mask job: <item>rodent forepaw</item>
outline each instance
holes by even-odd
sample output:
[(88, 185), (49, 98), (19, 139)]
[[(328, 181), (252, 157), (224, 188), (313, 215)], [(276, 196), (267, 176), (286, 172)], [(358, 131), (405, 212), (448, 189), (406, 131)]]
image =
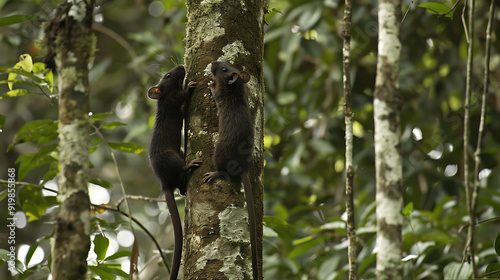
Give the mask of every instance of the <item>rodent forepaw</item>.
[(215, 86), (215, 82), (212, 80), (211, 79), (208, 83), (208, 86), (212, 87)]

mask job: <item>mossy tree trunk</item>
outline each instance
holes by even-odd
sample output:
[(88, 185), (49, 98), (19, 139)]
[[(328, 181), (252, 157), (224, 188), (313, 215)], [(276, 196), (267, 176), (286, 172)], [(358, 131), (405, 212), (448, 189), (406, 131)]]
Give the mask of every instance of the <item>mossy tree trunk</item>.
[(48, 65), (55, 65), (58, 73), (59, 101), (59, 162), (60, 166), (58, 199), (61, 203), (56, 225), (55, 236), (52, 252), (52, 276), (54, 280), (85, 279), (87, 268), (87, 258), (90, 247), (90, 202), (88, 194), (89, 154), (89, 99), (88, 66), (93, 56), (96, 41), (91, 29), (94, 0), (74, 0), (60, 4), (53, 18), (46, 24), (45, 35), (48, 52)]
[(402, 188), (402, 161), (400, 149), (401, 145), (400, 140), (400, 109), (402, 105), (398, 82), (401, 46), (399, 37), (401, 17), (401, 0), (380, 0), (378, 4), (378, 27), (379, 35), (378, 44), (377, 71), (374, 95), (374, 118), (375, 132), (374, 136), (375, 148), (376, 182), (376, 207), (377, 229), (377, 244), (378, 248), (376, 269), (377, 279), (403, 279), (402, 248), (402, 225), (403, 221), (402, 210), (403, 203)]
[(257, 225), (258, 253), (259, 271), (262, 272), (262, 229), (263, 207), (263, 96), (264, 92), (263, 71), (263, 34), (265, 1), (224, 1), (220, 0), (200, 1), (187, 0), (188, 15), (185, 62), (187, 71), (186, 81), (196, 81), (198, 85), (191, 99), (188, 115), (188, 145), (186, 153), (186, 163), (195, 158), (203, 158), (203, 165), (193, 173), (188, 186), (186, 202), (184, 262), (184, 279), (252, 279), (251, 251), (244, 192), (241, 184), (235, 185), (223, 180), (217, 180), (212, 184), (203, 184), (203, 173), (214, 170), (212, 155), (217, 138), (218, 128), (217, 108), (207, 85), (210, 79), (208, 75), (210, 63), (214, 61), (226, 61), (240, 70), (244, 70), (250, 73), (251, 79), (247, 85), (249, 90), (249, 103), (254, 125), (255, 144), (252, 165), (249, 172), (250, 180), (253, 186)]

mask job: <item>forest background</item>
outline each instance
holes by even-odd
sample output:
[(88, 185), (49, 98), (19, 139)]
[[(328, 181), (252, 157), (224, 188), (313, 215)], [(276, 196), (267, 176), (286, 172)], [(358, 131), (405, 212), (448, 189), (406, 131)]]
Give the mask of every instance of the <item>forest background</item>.
[[(270, 1), (266, 21), (264, 74), (266, 87), (265, 103), (264, 274), (266, 279), (347, 279), (347, 248), (345, 216), (345, 158), (342, 74), (342, 33), (343, 1), (278, 1)], [(403, 98), (401, 115), (403, 171), (404, 214), (403, 241), (405, 257), (405, 279), (442, 279), (445, 268), (462, 262), (468, 217), (463, 184), (463, 129), (467, 42), (461, 19), (462, 2), (447, 16), (437, 16), (418, 6), (421, 0), (410, 7), (401, 28), (402, 47), (399, 86)], [(115, 203), (123, 196), (108, 143), (130, 153), (113, 150), (127, 194), (155, 198), (160, 196), (158, 184), (148, 164), (145, 152), (154, 115), (154, 103), (146, 97), (147, 88), (157, 83), (163, 73), (183, 61), (186, 12), (184, 1), (115, 0), (97, 2), (94, 21), (97, 51), (90, 69), (90, 111), (97, 116), (95, 124), (106, 141), (94, 134), (92, 138), (91, 177), (96, 178), (90, 188), (92, 204)], [(57, 91), (46, 85), (36, 86), (19, 83), (13, 88), (26, 89), (31, 95), (0, 99), (2, 129), (0, 143), (2, 175), (10, 168), (16, 168), (18, 180), (32, 184), (20, 186), (16, 238), (21, 271), (26, 272), (18, 279), (47, 279), (55, 203), (54, 193), (36, 187), (55, 188), (54, 141), (42, 133), (55, 129), (46, 120), (57, 121), (58, 113), (53, 96)], [(353, 0), (351, 63), (354, 120), (355, 216), (358, 245), (358, 277), (368, 279), (375, 278), (375, 180), (373, 138), (373, 90), (375, 81), (377, 40), (377, 0)], [(491, 83), (486, 106), (486, 115), (479, 176), (478, 221), (484, 221), (476, 226), (476, 263), (481, 276), (500, 267), (500, 224), (498, 219), (500, 206), (500, 100), (498, 95), (500, 78), (499, 31), (494, 29), (491, 56)], [(0, 2), (0, 17), (22, 14), (17, 23), (2, 21), (0, 28), (0, 67), (14, 67), (22, 55), (29, 54), (35, 62), (43, 62), (37, 42), (42, 36), (41, 24), (50, 17), (56, 7), (57, 1), (4, 1)], [(483, 83), (485, 32), (490, 1), (476, 1), (475, 42), (472, 83), (470, 154), (476, 148)], [(89, 265), (120, 263), (112, 267), (128, 271), (126, 257), (104, 260), (100, 253), (106, 256), (131, 250), (129, 224), (122, 214), (108, 212), (97, 214), (94, 222), (106, 230), (111, 245), (95, 249), (90, 258)], [(164, 203), (132, 199), (132, 213), (169, 249), (172, 243), (171, 226)], [(152, 278), (165, 272), (156, 265), (159, 260), (149, 239), (142, 238), (140, 269)], [(17, 141), (16, 135), (25, 124), (38, 120), (31, 128), (46, 126), (32, 141)], [(6, 229), (7, 206), (3, 198), (0, 210), (0, 226)], [(0, 269), (1, 279), (12, 278), (5, 264)], [(0, 83), (0, 93), (9, 92), (8, 82)], [(455, 1), (437, 1), (452, 8)], [(7, 248), (6, 238), (1, 237), (0, 248)], [(403, 11), (413, 2), (404, 0)], [(4, 72), (0, 79), (6, 82), (8, 74)], [(498, 26), (500, 13), (496, 12), (495, 22)]]

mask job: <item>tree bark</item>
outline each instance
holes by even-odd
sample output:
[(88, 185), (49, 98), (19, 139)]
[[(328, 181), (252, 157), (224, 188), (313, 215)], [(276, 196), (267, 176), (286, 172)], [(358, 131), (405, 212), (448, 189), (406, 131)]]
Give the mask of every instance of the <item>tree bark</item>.
[(263, 208), (263, 96), (264, 92), (263, 71), (263, 34), (265, 2), (245, 0), (239, 1), (224, 1), (220, 0), (200, 1), (187, 0), (188, 15), (185, 61), (187, 73), (186, 81), (196, 81), (198, 85), (191, 99), (187, 122), (189, 140), (186, 153), (186, 163), (195, 158), (203, 158), (203, 165), (194, 172), (188, 186), (186, 199), (184, 265), (184, 279), (252, 279), (252, 265), (247, 212), (242, 184), (235, 185), (223, 180), (217, 180), (212, 184), (203, 184), (203, 173), (215, 170), (212, 161), (213, 148), (217, 140), (218, 126), (217, 109), (208, 87), (210, 63), (214, 61), (225, 61), (239, 69), (250, 73), (251, 78), (247, 86), (249, 90), (249, 103), (254, 125), (255, 142), (252, 165), (249, 172), (249, 177), (253, 187), (256, 213), (257, 229), (259, 271), (262, 272), (262, 230)]
[(376, 78), (374, 98), (375, 148), (376, 180), (376, 207), (377, 229), (377, 265), (376, 269), (377, 279), (402, 279), (403, 275), (402, 254), (402, 224), (403, 220), (402, 211), (403, 202), (402, 191), (402, 160), (400, 152), (400, 112), (401, 100), (398, 82), (401, 45), (399, 38), (401, 15), (401, 0), (380, 0), (378, 7), (378, 25), (379, 35)]
[(343, 23), (343, 76), (344, 98), (344, 107), (346, 131), (345, 136), (346, 150), (345, 154), (346, 168), (346, 202), (347, 224), (347, 237), (349, 242), (348, 251), (348, 262), (349, 280), (356, 280), (356, 269), (357, 265), (356, 260), (356, 238), (355, 229), (354, 206), (354, 178), (353, 155), (353, 121), (350, 70), (350, 52), (351, 30), (351, 16), (352, 4), (350, 0), (345, 0), (345, 5)]
[(65, 2), (59, 5), (54, 17), (47, 25), (45, 31), (45, 36), (48, 52), (48, 65), (55, 65), (59, 76), (59, 162), (60, 166), (58, 199), (61, 203), (55, 231), (55, 240), (52, 250), (52, 279), (85, 279), (87, 268), (87, 258), (90, 247), (90, 202), (87, 189), (89, 173), (89, 98), (88, 65), (93, 56), (95, 45), (95, 38), (91, 30), (92, 16), (95, 2), (91, 0), (77, 0)]

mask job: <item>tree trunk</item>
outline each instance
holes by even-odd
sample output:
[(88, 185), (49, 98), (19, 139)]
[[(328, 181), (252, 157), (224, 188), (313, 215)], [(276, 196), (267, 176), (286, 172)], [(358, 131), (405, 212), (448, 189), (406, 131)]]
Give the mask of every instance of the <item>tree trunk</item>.
[(356, 240), (355, 227), (354, 204), (354, 178), (353, 155), (353, 123), (351, 82), (350, 75), (350, 52), (351, 30), (351, 16), (352, 4), (350, 0), (345, 0), (344, 16), (343, 21), (343, 78), (344, 96), (345, 132), (346, 153), (345, 151), (346, 184), (345, 188), (346, 192), (347, 233), (347, 237), (349, 242), (348, 251), (348, 262), (349, 280), (356, 280), (356, 269), (357, 265), (356, 260)]
[(94, 0), (80, 1), (70, 1), (60, 4), (54, 17), (47, 25), (45, 32), (48, 53), (49, 65), (55, 63), (59, 76), (59, 162), (60, 166), (59, 181), (59, 193), (58, 198), (61, 203), (56, 225), (55, 238), (52, 253), (52, 279), (85, 279), (87, 268), (87, 258), (90, 247), (90, 203), (87, 189), (89, 173), (89, 100), (88, 65), (93, 56), (93, 52), (95, 48), (95, 38), (91, 31), (92, 15), (94, 7)]
[(401, 100), (398, 83), (399, 65), (401, 46), (399, 38), (401, 14), (401, 0), (380, 0), (378, 7), (378, 23), (379, 35), (377, 65), (377, 72), (374, 97), (375, 148), (376, 180), (376, 207), (377, 229), (377, 279), (402, 279), (402, 224), (403, 220), (402, 213), (403, 200), (402, 193), (402, 160), (400, 152), (400, 112)]
[(249, 177), (253, 187), (256, 213), (257, 229), (259, 271), (262, 272), (262, 229), (263, 207), (263, 96), (264, 92), (263, 73), (263, 51), (264, 1), (197, 1), (187, 0), (188, 17), (185, 60), (187, 73), (186, 82), (196, 81), (198, 86), (191, 99), (187, 122), (189, 140), (186, 153), (186, 162), (199, 157), (203, 158), (203, 165), (194, 172), (189, 183), (186, 198), (184, 265), (184, 279), (252, 279), (252, 267), (247, 214), (242, 184), (234, 185), (225, 180), (217, 180), (212, 184), (203, 184), (203, 173), (214, 170), (212, 156), (218, 133), (218, 124), (217, 109), (207, 84), (210, 79), (207, 75), (211, 61), (225, 61), (239, 69), (250, 73), (251, 79), (247, 86), (249, 90), (249, 103), (254, 125), (255, 142), (252, 165), (249, 172)]

